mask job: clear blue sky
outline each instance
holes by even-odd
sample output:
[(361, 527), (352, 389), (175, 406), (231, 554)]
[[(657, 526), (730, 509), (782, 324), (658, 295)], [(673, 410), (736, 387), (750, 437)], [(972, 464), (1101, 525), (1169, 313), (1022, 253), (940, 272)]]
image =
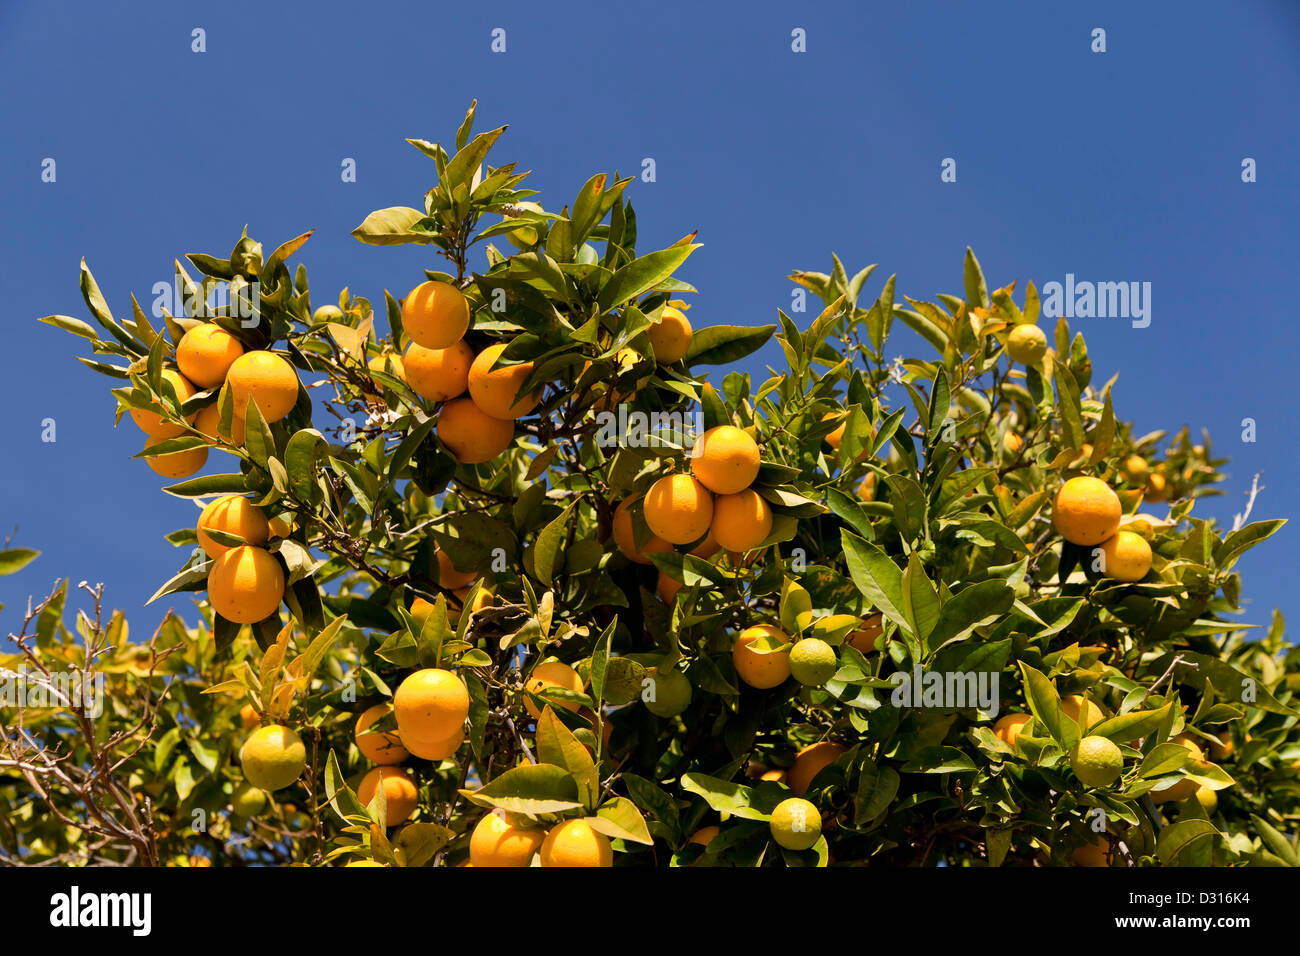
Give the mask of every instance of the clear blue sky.
[[(1226, 496), (1202, 507), (1229, 522), (1256, 471), (1265, 483), (1254, 517), (1287, 517), (1296, 493), (1295, 373), (1300, 346), (1294, 285), (1300, 228), (1300, 8), (1288, 0), (1174, 4), (985, 2), (787, 3), (524, 4), (346, 3), (0, 3), (0, 218), (7, 232), (0, 282), (7, 338), (0, 352), (1, 529), (45, 554), (20, 575), (0, 579), (0, 631), (17, 628), (19, 606), (60, 576), (106, 582), (110, 604), (127, 609), (136, 636), (147, 636), (168, 606), (140, 607), (183, 559), (161, 536), (196, 519), (192, 504), (159, 493), (163, 481), (135, 460), (142, 436), (128, 423), (113, 431), (110, 382), (76, 363), (84, 342), (34, 321), (51, 312), (87, 317), (76, 283), (84, 255), (116, 312), (171, 276), (171, 259), (192, 251), (226, 255), (244, 225), (269, 248), (311, 227), (317, 232), (301, 253), (319, 303), (345, 285), (378, 301), (386, 287), (403, 294), (431, 260), (426, 249), (363, 247), (347, 234), (374, 207), (418, 203), (433, 170), (403, 137), (449, 140), (471, 98), (480, 100), (480, 128), (511, 124), (494, 159), (516, 158), (557, 210), (594, 171), (639, 172), (644, 156), (656, 159), (658, 182), (631, 185), (645, 249), (698, 229), (703, 245), (683, 273), (701, 289), (692, 321), (764, 324), (790, 303), (790, 269), (827, 269), (833, 249), (851, 269), (880, 262), (867, 301), (890, 272), (913, 298), (959, 291), (963, 250), (973, 244), (990, 281), (1137, 280), (1153, 283), (1152, 325), (1142, 330), (1116, 319), (1080, 320), (1100, 383), (1120, 369), (1115, 407), (1142, 430), (1209, 427), (1217, 449), (1233, 458)], [(1300, 526), (1291, 526), (1242, 561), (1248, 621), (1266, 625), (1272, 607), (1298, 612), (1294, 557)], [(942, 158), (957, 159), (958, 183), (940, 183)], [(1256, 158), (1259, 182), (1240, 182), (1242, 157)], [(1108, 53), (1090, 52), (1092, 28), (1106, 28)], [(1242, 418), (1258, 421), (1258, 442), (1240, 442)], [(358, 182), (340, 182), (342, 158), (356, 159)], [(41, 443), (41, 419), (57, 420), (57, 443)], [(192, 28), (206, 29), (207, 53), (191, 53)], [(57, 183), (40, 182), (43, 158), (57, 160)], [(790, 51), (792, 29), (807, 30), (807, 53)], [(506, 29), (507, 53), (490, 52), (494, 27)], [(174, 604), (190, 620), (194, 610), (182, 594)]]

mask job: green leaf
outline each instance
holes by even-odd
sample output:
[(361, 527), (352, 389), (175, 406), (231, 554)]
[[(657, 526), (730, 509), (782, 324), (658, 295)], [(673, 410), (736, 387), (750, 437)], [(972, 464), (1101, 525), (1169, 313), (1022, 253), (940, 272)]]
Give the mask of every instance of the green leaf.
[(1014, 590), (1003, 580), (990, 580), (970, 585), (949, 599), (942, 607), (929, 637), (930, 647), (937, 648), (951, 641), (964, 639), (976, 628), (990, 624), (1002, 618), (1013, 605), (1015, 598)]
[(99, 336), (92, 326), (82, 320), (62, 315), (51, 315), (38, 319), (39, 322), (53, 326), (95, 342), (99, 342)]
[(599, 774), (590, 752), (559, 719), (548, 703), (537, 722), (536, 731), (537, 757), (543, 763), (562, 767), (573, 777), (584, 805), (589, 811), (595, 809), (599, 793)]
[(1206, 819), (1187, 819), (1161, 829), (1158, 839), (1157, 852), (1162, 864), (1169, 865), (1184, 851), (1197, 842), (1208, 838), (1221, 836), (1215, 826)]
[(219, 474), (198, 477), (172, 485), (163, 487), (163, 491), (178, 497), (191, 498), (230, 493), (242, 493), (248, 491), (247, 478), (241, 474)]
[(639, 258), (617, 270), (606, 283), (598, 295), (597, 304), (603, 313), (635, 298), (658, 285), (671, 275), (699, 245), (695, 244), (685, 244), (653, 252)]
[(1107, 718), (1089, 731), (1089, 736), (1102, 736), (1121, 743), (1136, 740), (1147, 736), (1158, 731), (1168, 718), (1173, 705), (1170, 703), (1156, 710), (1137, 710)]
[(487, 807), (498, 807), (507, 811), (532, 815), (563, 812), (582, 809), (577, 786), (571, 775), (560, 767), (545, 762), (533, 765), (522, 765), (506, 771), (477, 791), (461, 790), (462, 795), (477, 805)]
[(425, 218), (424, 212), (412, 208), (399, 206), (377, 210), (369, 214), (362, 223), (352, 231), (351, 235), (363, 243), (374, 245), (390, 245), (414, 242), (426, 243), (430, 241), (430, 235), (411, 231), (411, 226)]
[(1023, 677), (1027, 701), (1033, 714), (1046, 728), (1061, 749), (1069, 753), (1079, 740), (1079, 729), (1077, 724), (1066, 716), (1062, 710), (1060, 698), (1055, 688), (1046, 676), (1023, 661), (1019, 661)]
[(1240, 554), (1272, 536), (1286, 523), (1285, 518), (1265, 521), (1253, 522), (1229, 534), (1227, 538), (1214, 549), (1214, 562), (1222, 571), (1230, 568)]
[(33, 561), (42, 552), (24, 548), (16, 548), (0, 551), (0, 576), (16, 573)]
[(988, 307), (990, 303), (986, 282), (980, 265), (972, 249), (968, 246), (966, 251), (964, 263), (964, 283), (967, 302), (972, 306)]
[(895, 799), (900, 785), (900, 778), (897, 772), (889, 767), (880, 768), (868, 758), (863, 763), (854, 800), (855, 824), (861, 826), (883, 813)]
[(644, 818), (634, 803), (625, 797), (615, 796), (605, 803), (596, 812), (596, 816), (588, 818), (588, 823), (595, 829), (609, 837), (651, 846), (653, 842)]
[(764, 346), (776, 330), (775, 325), (757, 327), (718, 325), (694, 331), (684, 360), (688, 366), (701, 364), (716, 365), (731, 364), (751, 354)]
[(768, 820), (771, 815), (759, 811), (751, 806), (753, 793), (749, 787), (698, 773), (686, 773), (681, 778), (682, 788), (703, 798), (711, 808), (719, 812), (725, 812), (740, 818), (756, 820)]
[(1277, 857), (1282, 860), (1290, 867), (1300, 867), (1300, 856), (1294, 843), (1260, 816), (1252, 814), (1251, 819), (1262, 840)]
[(579, 501), (575, 500), (557, 517), (550, 522), (538, 535), (534, 549), (533, 560), (536, 577), (545, 585), (549, 587), (552, 582), (555, 568), (565, 541), (570, 518)]
[(901, 772), (924, 773), (944, 773), (973, 771), (977, 768), (970, 756), (958, 748), (949, 746), (924, 747), (900, 768)]
[(903, 609), (902, 582), (902, 572), (892, 559), (877, 547), (853, 534), (846, 529), (842, 529), (841, 538), (845, 559), (853, 582), (870, 603), (901, 628), (911, 628)]
[(428, 822), (410, 823), (402, 829), (398, 835), (397, 844), (403, 851), (405, 867), (424, 867), (455, 835), (454, 831), (439, 824)]

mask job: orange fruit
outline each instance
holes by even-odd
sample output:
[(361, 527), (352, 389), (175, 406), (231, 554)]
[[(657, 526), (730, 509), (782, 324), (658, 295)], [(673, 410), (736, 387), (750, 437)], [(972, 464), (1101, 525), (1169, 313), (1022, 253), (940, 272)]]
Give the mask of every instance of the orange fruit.
[(402, 681), (394, 695), (393, 702), (401, 742), (410, 752), (420, 756), (418, 747), (436, 742), (449, 742), (462, 729), (469, 712), (470, 701), (467, 687), (457, 674), (439, 668), (425, 668), (412, 673)]
[[(1175, 783), (1162, 789), (1149, 791), (1149, 795), (1153, 803), (1177, 802), (1188, 798), (1194, 795), (1200, 786), (1196, 781), (1186, 778), (1181, 778)], [(1190, 751), (1195, 761), (1204, 763), (1204, 754), (1200, 747), (1189, 735), (1181, 734), (1170, 741), (1180, 744)]]
[(507, 347), (507, 343), (497, 343), (486, 348), (473, 359), (468, 376), (468, 389), (473, 400), (484, 412), (499, 419), (512, 420), (528, 414), (540, 401), (541, 391), (535, 391), (520, 398), (516, 397), (524, 383), (533, 372), (534, 362), (526, 362), (504, 366), (493, 367)]
[(373, 763), (382, 765), (399, 764), (406, 760), (409, 756), (396, 733), (389, 732), (365, 733), (368, 728), (391, 711), (391, 704), (379, 703), (368, 708), (360, 714), (355, 724), (354, 739), (363, 756)]
[[(196, 448), (159, 455), (149, 456), (144, 459), (150, 468), (162, 477), (173, 479), (183, 478), (192, 475), (202, 468), (208, 458), (208, 449), (205, 445)], [(145, 450), (167, 439), (157, 438), (146, 438)]]
[(1159, 503), (1165, 501), (1168, 496), (1168, 484), (1166, 476), (1158, 472), (1152, 472), (1147, 479), (1144, 491), (1144, 501)]
[(285, 588), (285, 575), (279, 563), (268, 551), (258, 547), (245, 545), (233, 548), (215, 558), (207, 582), (209, 599), (214, 611), (226, 620), (236, 623), (255, 623), (274, 615), (283, 597)]
[(293, 366), (283, 358), (269, 351), (255, 350), (244, 354), (234, 361), (227, 374), (233, 402), (233, 416), (246, 420), (248, 403), (251, 399), (256, 405), (264, 421), (272, 423), (285, 418), (297, 403), (299, 389), (299, 381)]
[(875, 472), (869, 472), (858, 485), (856, 489), (856, 493), (858, 497), (865, 501), (870, 501), (874, 500), (877, 482), (877, 476)]
[(696, 844), (707, 847), (712, 840), (720, 833), (720, 827), (716, 825), (712, 825), (701, 828), (691, 835), (687, 843)]
[(678, 593), (684, 585), (680, 582), (660, 571), (658, 577), (656, 589), (656, 594), (665, 604), (672, 605)]
[(1035, 324), (1022, 324), (1016, 326), (1009, 334), (1006, 345), (1006, 352), (1012, 360), (1028, 366), (1039, 364), (1047, 352), (1048, 344), (1046, 334)]
[(805, 747), (799, 751), (794, 762), (787, 773), (787, 784), (796, 795), (803, 796), (807, 791), (816, 775), (832, 763), (842, 754), (846, 752), (846, 748), (831, 741), (821, 741)]
[(468, 386), (469, 372), (474, 359), (474, 351), (461, 339), (446, 348), (432, 349), (413, 343), (408, 347), (403, 360), (406, 381), (417, 394), (429, 401), (442, 402), (459, 396), (465, 392)]
[(778, 686), (790, 676), (789, 657), (788, 653), (777, 651), (762, 653), (752, 650), (749, 645), (761, 637), (771, 637), (787, 645), (791, 639), (782, 630), (772, 625), (763, 624), (748, 627), (738, 635), (733, 648), (733, 663), (738, 675), (743, 682), (758, 689), (768, 689)]
[(652, 563), (646, 555), (652, 553), (660, 553), (672, 550), (672, 546), (661, 538), (652, 534), (643, 549), (638, 550), (636, 546), (634, 525), (630, 509), (633, 499), (626, 498), (616, 507), (612, 521), (612, 535), (616, 546), (623, 555), (635, 563), (648, 565)]
[(246, 781), (259, 789), (270, 791), (284, 789), (296, 781), (306, 767), (306, 748), (298, 734), (290, 728), (282, 725), (266, 725), (252, 732), (240, 749), (240, 765)]
[(478, 572), (474, 571), (467, 572), (458, 570), (454, 565), (449, 555), (439, 547), (435, 552), (437, 567), (437, 579), (440, 587), (453, 591), (467, 586), (478, 577)]
[(1104, 557), (1104, 574), (1108, 577), (1123, 582), (1136, 582), (1145, 577), (1151, 567), (1152, 553), (1150, 546), (1141, 535), (1131, 531), (1121, 530), (1100, 545), (1100, 549)]
[(718, 495), (714, 500), (714, 511), (709, 531), (717, 545), (730, 551), (744, 552), (759, 546), (771, 534), (773, 523), (773, 514), (767, 501), (750, 488), (737, 493)]
[(540, 850), (546, 835), (542, 829), (517, 827), (510, 823), (503, 811), (494, 810), (483, 817), (475, 827), (471, 835), (469, 849), (471, 865), (479, 867), (528, 867), (534, 855)]
[(883, 633), (883, 623), (882, 616), (878, 611), (865, 617), (862, 627), (850, 633), (846, 639), (849, 644), (863, 654), (870, 653), (875, 650), (877, 641)]
[(1023, 727), (1033, 719), (1031, 714), (1016, 713), (1002, 716), (996, 722), (993, 729), (994, 734), (1005, 743), (1014, 747), (1017, 738)]
[(244, 729), (251, 729), (259, 724), (259, 717), (255, 708), (250, 704), (245, 704), (240, 708), (239, 715), (241, 724)]
[(182, 337), (176, 348), (176, 360), (181, 373), (198, 387), (205, 389), (219, 386), (224, 382), (230, 366), (244, 353), (244, 348), (234, 336), (211, 322), (190, 329)]
[(458, 729), (445, 737), (439, 738), (425, 738), (407, 735), (401, 737), (403, 744), (411, 754), (422, 759), (438, 762), (453, 756), (464, 741), (465, 733), (463, 729)]
[(661, 313), (660, 319), (649, 327), (647, 334), (657, 361), (666, 364), (674, 363), (681, 360), (689, 349), (693, 334), (689, 320), (681, 310), (672, 306), (666, 306)]
[(415, 784), (403, 769), (393, 766), (378, 766), (370, 770), (362, 780), (357, 790), (357, 797), (363, 805), (368, 806), (382, 784), (385, 797), (386, 813), (386, 825), (392, 826), (402, 823), (413, 813), (418, 804), (418, 791)]
[(612, 867), (612, 847), (607, 837), (594, 829), (584, 819), (571, 819), (558, 824), (547, 833), (540, 851), (542, 867)]
[(1103, 836), (1094, 842), (1087, 844), (1073, 850), (1069, 858), (1071, 865), (1081, 867), (1105, 867), (1109, 866), (1108, 858), (1110, 850), (1109, 840)]
[(691, 453), (691, 468), (694, 475), (708, 490), (718, 494), (734, 494), (748, 488), (757, 476), (760, 464), (759, 446), (747, 432), (730, 425), (722, 425), (708, 430), (697, 440)]
[[(558, 661), (546, 661), (534, 667), (525, 683), (525, 690), (535, 693), (545, 687), (556, 687), (582, 693), (584, 685), (581, 676), (570, 666)], [(541, 713), (530, 697), (525, 696), (524, 701), (525, 709), (533, 719), (538, 719)], [(580, 706), (577, 702), (567, 701), (553, 705), (575, 713)]]
[(1081, 731), (1085, 731), (1094, 726), (1104, 718), (1104, 713), (1098, 705), (1081, 695), (1075, 694), (1061, 698), (1061, 709), (1067, 718), (1077, 723)]
[[(133, 421), (145, 434), (154, 439), (162, 439), (179, 437), (185, 433), (185, 428), (181, 425), (165, 420), (156, 412), (132, 408), (128, 411)], [(161, 377), (164, 382), (170, 383), (175, 392), (178, 402), (183, 403), (198, 392), (195, 386), (177, 370), (168, 368), (162, 370)], [(187, 416), (186, 421), (192, 423), (197, 415)]]
[(443, 404), (437, 414), (436, 430), (438, 437), (457, 461), (467, 464), (476, 464), (489, 461), (509, 448), (514, 438), (514, 422), (492, 417), (478, 407), (470, 397), (463, 397)]
[(1114, 535), (1120, 524), (1121, 506), (1118, 496), (1106, 483), (1097, 478), (1082, 476), (1068, 479), (1057, 493), (1053, 504), (1052, 521), (1057, 531), (1068, 541), (1074, 544), (1088, 546), (1097, 545)]
[(196, 527), (198, 542), (206, 554), (215, 558), (236, 546), (218, 543), (206, 532), (212, 530), (238, 535), (243, 538), (246, 544), (257, 546), (265, 545), (270, 535), (270, 526), (263, 512), (246, 497), (234, 494), (228, 494), (218, 498), (206, 506), (201, 513)]
[(701, 538), (709, 531), (714, 511), (713, 499), (702, 483), (689, 475), (679, 473), (660, 478), (651, 487), (644, 498), (643, 513), (647, 525), (656, 536), (672, 544), (686, 544)]
[(415, 287), (402, 302), (402, 324), (405, 331), (414, 342), (428, 349), (446, 349), (463, 337), (469, 326), (470, 314), (468, 301), (459, 289), (445, 282), (427, 281)]

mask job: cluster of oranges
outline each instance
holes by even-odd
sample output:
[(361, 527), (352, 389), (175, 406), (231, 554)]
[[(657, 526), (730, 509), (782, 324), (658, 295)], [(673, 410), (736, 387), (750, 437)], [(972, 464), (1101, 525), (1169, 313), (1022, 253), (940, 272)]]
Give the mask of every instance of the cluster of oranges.
[[(185, 419), (185, 424), (176, 423), (152, 411), (134, 408), (129, 411), (134, 422), (148, 436), (145, 450), (161, 442), (194, 433), (213, 444), (220, 442), (243, 444), (248, 401), (255, 401), (265, 422), (282, 420), (292, 409), (298, 400), (299, 382), (293, 367), (284, 358), (265, 350), (246, 351), (234, 336), (212, 323), (200, 323), (186, 331), (176, 346), (176, 368), (165, 368), (161, 374), (181, 405), (203, 390), (218, 390), (228, 382), (233, 403), (230, 433), (221, 432), (219, 406), (215, 399)], [(203, 446), (147, 457), (146, 461), (155, 472), (167, 478), (184, 478), (197, 472), (207, 460), (208, 448)]]
[(1139, 581), (1147, 575), (1152, 563), (1152, 551), (1144, 537), (1135, 531), (1121, 530), (1122, 508), (1119, 497), (1107, 483), (1095, 477), (1079, 476), (1065, 482), (1055, 497), (1052, 516), (1053, 525), (1067, 542), (1097, 549), (1103, 561), (1101, 572), (1115, 580), (1128, 583)]
[[(218, 498), (206, 506), (200, 515), (196, 528), (199, 545), (213, 561), (207, 582), (209, 599), (214, 611), (226, 620), (240, 624), (260, 622), (273, 614), (283, 598), (286, 581), (280, 562), (264, 547), (272, 538), (287, 536), (290, 530), (288, 523), (279, 517), (271, 519), (247, 497), (231, 494)], [(244, 544), (228, 544), (217, 540), (211, 532), (236, 536)]]
[[(706, 560), (724, 549), (737, 555), (756, 548), (772, 534), (773, 513), (768, 503), (752, 486), (760, 470), (760, 453), (757, 443), (747, 431), (731, 425), (720, 425), (707, 431), (696, 440), (690, 460), (690, 473), (678, 472), (657, 479), (640, 500), (643, 517), (652, 537), (641, 546), (637, 544), (631, 509), (636, 499), (625, 498), (615, 510), (612, 531), (617, 548), (632, 562), (651, 564), (647, 554), (670, 551), (676, 545), (691, 545), (690, 554)], [(665, 601), (671, 602), (682, 584), (661, 573), (658, 592)]]
[[(509, 448), (514, 439), (516, 420), (531, 413), (542, 399), (540, 390), (520, 394), (535, 368), (532, 360), (504, 365), (498, 364), (510, 343), (500, 342), (488, 346), (476, 354), (464, 338), (470, 326), (471, 304), (455, 285), (431, 280), (416, 286), (402, 302), (402, 324), (411, 341), (403, 356), (379, 355), (368, 362), (371, 369), (390, 372), (404, 379), (414, 392), (430, 402), (440, 403), (436, 425), (437, 436), (457, 461), (467, 464), (486, 463)], [(680, 360), (688, 350), (693, 332), (680, 309), (668, 305), (646, 333), (658, 361), (669, 363)]]
[[(362, 755), (377, 765), (365, 774), (357, 789), (358, 799), (367, 806), (382, 787), (389, 826), (407, 821), (418, 805), (418, 785), (400, 765), (412, 756), (436, 762), (452, 757), (464, 741), (464, 725), (469, 713), (470, 697), (462, 678), (442, 668), (425, 668), (409, 674), (397, 688), (391, 704), (379, 703), (362, 712), (355, 723), (355, 741)], [(541, 866), (612, 866), (612, 847), (608, 838), (582, 819), (565, 820), (548, 831), (516, 822), (499, 810), (484, 815), (471, 834), (468, 865), (480, 867), (526, 867), (539, 853)], [(577, 672), (559, 662), (546, 662), (536, 667), (527, 685), (529, 691), (552, 685), (581, 691), (583, 684)], [(395, 717), (397, 732), (371, 729), (391, 712)], [(541, 715), (529, 698), (524, 705), (534, 719)]]

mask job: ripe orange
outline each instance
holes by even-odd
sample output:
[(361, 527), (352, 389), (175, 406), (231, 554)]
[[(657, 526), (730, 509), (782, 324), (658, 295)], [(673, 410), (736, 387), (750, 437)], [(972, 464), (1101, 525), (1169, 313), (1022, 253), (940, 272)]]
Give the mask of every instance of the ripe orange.
[(216, 401), (199, 410), (193, 424), (194, 430), (209, 440), (209, 444), (244, 445), (246, 426), (243, 419), (232, 414), (230, 430), (224, 432), (220, 427), (220, 412)]
[(435, 552), (437, 567), (437, 579), (440, 587), (451, 590), (455, 590), (470, 585), (478, 576), (478, 571), (461, 571), (455, 567), (450, 556), (439, 547)]
[(769, 503), (751, 488), (737, 493), (720, 495), (715, 498), (710, 533), (719, 546), (730, 551), (744, 552), (754, 548), (767, 539), (773, 527), (773, 516)]
[[(180, 437), (185, 431), (185, 427), (163, 419), (155, 412), (131, 408), (129, 414), (137, 426), (151, 438), (162, 439)], [(175, 392), (178, 402), (183, 403), (198, 392), (195, 386), (178, 371), (170, 368), (162, 370), (161, 377), (163, 381), (170, 383)], [(191, 415), (185, 420), (192, 423), (197, 415)]]
[(1014, 747), (1016, 739), (1025, 726), (1033, 719), (1031, 714), (1015, 713), (1002, 716), (996, 722), (993, 728), (994, 735), (1008, 745)]
[(1075, 694), (1066, 696), (1061, 699), (1061, 709), (1065, 716), (1079, 725), (1080, 731), (1085, 731), (1094, 726), (1104, 718), (1104, 713), (1098, 705), (1082, 695)]
[(403, 360), (406, 381), (417, 394), (430, 401), (441, 402), (460, 396), (468, 387), (469, 372), (474, 359), (473, 350), (461, 339), (444, 349), (428, 349), (414, 342), (409, 346)]
[(583, 819), (571, 819), (558, 824), (547, 833), (540, 851), (542, 867), (612, 867), (612, 847), (607, 837), (594, 829)]
[(363, 756), (373, 763), (382, 765), (399, 764), (408, 758), (409, 754), (403, 746), (397, 734), (390, 732), (364, 733), (368, 728), (391, 711), (391, 704), (379, 703), (368, 708), (360, 714), (355, 724), (354, 739)]
[[(1196, 781), (1186, 778), (1181, 778), (1175, 783), (1162, 789), (1150, 791), (1149, 795), (1153, 803), (1178, 802), (1194, 795), (1200, 786)], [(1196, 762), (1204, 762), (1204, 753), (1198, 744), (1188, 735), (1181, 734), (1170, 741), (1180, 744), (1190, 751)]]
[(868, 654), (875, 650), (877, 641), (883, 633), (883, 620), (880, 612), (875, 612), (864, 617), (862, 627), (850, 633), (846, 639), (849, 644), (863, 654)]
[(212, 530), (238, 535), (249, 545), (262, 546), (269, 540), (270, 526), (263, 512), (246, 497), (234, 494), (228, 494), (218, 498), (206, 506), (201, 513), (196, 529), (199, 546), (211, 557), (217, 557), (236, 547), (218, 542), (205, 532)]
[[(148, 456), (145, 460), (151, 469), (161, 476), (170, 479), (184, 478), (192, 475), (202, 468), (208, 458), (208, 449), (205, 445), (196, 448), (160, 455)], [(156, 438), (146, 438), (145, 450), (167, 439)]]
[(766, 689), (778, 686), (790, 677), (789, 654), (782, 651), (772, 651), (761, 654), (748, 646), (760, 637), (771, 637), (783, 644), (789, 644), (790, 638), (784, 631), (772, 625), (763, 624), (748, 627), (738, 635), (733, 648), (733, 663), (738, 675), (743, 682), (758, 689)]
[(455, 399), (442, 405), (437, 414), (436, 430), (438, 437), (457, 461), (467, 464), (476, 464), (489, 461), (509, 448), (514, 438), (514, 422), (492, 417), (478, 407), (470, 396)]
[(434, 762), (438, 762), (453, 756), (464, 741), (465, 733), (463, 729), (458, 729), (443, 738), (429, 739), (407, 735), (401, 737), (403, 744), (410, 753), (417, 757)]
[(437, 668), (425, 668), (412, 673), (402, 681), (394, 695), (393, 702), (400, 740), (408, 750), (418, 756), (421, 743), (447, 742), (461, 731), (469, 712), (470, 701), (468, 690), (460, 677), (449, 671)]
[(673, 544), (686, 544), (701, 538), (709, 531), (714, 511), (714, 500), (702, 483), (689, 475), (679, 473), (660, 478), (651, 487), (644, 498), (643, 513), (647, 525), (656, 536)]
[(245, 704), (240, 708), (239, 715), (242, 727), (247, 730), (257, 726), (259, 722), (259, 717), (255, 708), (250, 704)]
[(494, 810), (483, 817), (475, 827), (471, 836), (469, 849), (471, 865), (479, 867), (527, 867), (542, 845), (546, 835), (542, 829), (517, 827), (511, 824), (503, 811)]
[(707, 560), (711, 558), (722, 549), (710, 531), (697, 545), (688, 552), (692, 556)]
[(487, 347), (474, 358), (468, 374), (468, 387), (471, 397), (484, 412), (499, 419), (512, 420), (528, 414), (540, 401), (541, 391), (535, 391), (517, 399), (518, 392), (533, 371), (534, 363), (530, 361), (506, 366), (493, 367), (507, 346), (505, 342)]
[(1108, 858), (1110, 850), (1109, 840), (1104, 836), (1093, 842), (1074, 849), (1069, 857), (1071, 865), (1082, 867), (1105, 867), (1109, 866)]
[(692, 329), (689, 321), (682, 311), (672, 306), (665, 306), (658, 321), (650, 326), (647, 333), (657, 361), (666, 364), (674, 363), (682, 359), (689, 349), (692, 338)]
[(1121, 514), (1121, 506), (1118, 496), (1106, 483), (1097, 478), (1082, 476), (1068, 479), (1057, 493), (1053, 505), (1052, 520), (1055, 528), (1066, 540), (1074, 544), (1088, 546), (1097, 545), (1114, 535), (1119, 526)]
[(1147, 479), (1144, 492), (1144, 501), (1159, 503), (1165, 501), (1168, 496), (1168, 482), (1164, 474), (1157, 472), (1152, 472)]
[(875, 472), (869, 472), (862, 480), (856, 488), (856, 493), (858, 497), (865, 501), (870, 501), (874, 500), (877, 482), (877, 477)]
[(385, 797), (386, 811), (386, 822), (389, 827), (400, 824), (410, 817), (418, 805), (418, 791), (414, 782), (401, 768), (394, 766), (378, 766), (370, 770), (362, 780), (357, 790), (357, 796), (362, 804), (368, 806), (382, 784)]
[(1121, 530), (1100, 545), (1100, 549), (1104, 558), (1104, 574), (1108, 577), (1123, 582), (1139, 582), (1149, 571), (1152, 561), (1152, 552), (1150, 546), (1142, 536), (1132, 531)]
[(747, 489), (757, 477), (760, 464), (759, 446), (747, 432), (730, 425), (721, 425), (706, 431), (696, 442), (692, 451), (691, 467), (694, 475), (708, 490), (718, 494), (733, 494)]
[(402, 304), (402, 322), (404, 330), (414, 342), (428, 349), (446, 349), (464, 336), (468, 328), (470, 318), (469, 303), (460, 290), (445, 282), (427, 281), (417, 286), (407, 295)]
[(716, 825), (712, 825), (701, 828), (691, 835), (687, 843), (696, 844), (707, 847), (712, 840), (720, 833), (720, 827)]
[(643, 549), (637, 550), (633, 521), (630, 509), (633, 499), (626, 498), (616, 507), (612, 521), (612, 535), (616, 546), (623, 555), (635, 563), (648, 565), (652, 563), (646, 555), (652, 553), (660, 553), (672, 550), (671, 544), (652, 534)]
[(234, 548), (215, 558), (207, 580), (209, 599), (213, 610), (226, 620), (237, 623), (256, 623), (274, 614), (283, 598), (285, 587), (285, 575), (279, 563), (267, 550), (247, 545)]
[[(545, 687), (556, 687), (581, 693), (584, 686), (581, 676), (570, 666), (558, 661), (546, 661), (534, 667), (525, 683), (525, 689), (534, 693)], [(524, 701), (525, 709), (533, 719), (538, 719), (541, 712), (529, 697), (525, 696)], [(577, 702), (567, 701), (551, 705), (556, 706), (575, 713), (580, 706)]]
[(280, 356), (266, 350), (256, 350), (244, 354), (234, 361), (227, 374), (233, 402), (233, 416), (247, 419), (247, 409), (250, 399), (255, 402), (264, 421), (271, 423), (281, 420), (293, 409), (298, 399), (299, 381), (293, 366)]
[(189, 330), (182, 337), (176, 348), (176, 360), (182, 374), (197, 386), (205, 389), (220, 386), (224, 381), (230, 367), (244, 352), (243, 346), (234, 336), (212, 323), (205, 323)]
[(656, 589), (656, 594), (665, 604), (672, 605), (678, 593), (685, 584), (660, 571), (658, 577)]
[(807, 791), (816, 775), (832, 763), (842, 754), (846, 752), (846, 748), (832, 741), (821, 741), (805, 747), (799, 751), (794, 762), (788, 771), (787, 784), (796, 795), (803, 796)]

